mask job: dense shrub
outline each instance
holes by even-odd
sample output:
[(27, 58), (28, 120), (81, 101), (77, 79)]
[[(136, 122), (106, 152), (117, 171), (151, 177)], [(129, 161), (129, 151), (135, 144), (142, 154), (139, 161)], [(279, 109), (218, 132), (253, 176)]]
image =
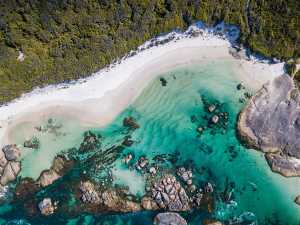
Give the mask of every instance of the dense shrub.
[[(242, 32), (240, 41), (248, 46), (253, 50), (268, 56), (284, 59), (300, 57), (300, 2), (296, 0), (41, 0), (1, 0), (0, 5), (0, 104), (6, 102), (35, 87), (83, 77), (99, 69), (118, 57), (141, 44), (146, 40), (160, 33), (169, 31), (177, 27), (183, 29), (196, 20), (202, 20), (210, 25), (223, 20), (228, 23), (239, 25)], [(26, 56), (25, 61), (17, 63), (18, 50), (22, 50)]]

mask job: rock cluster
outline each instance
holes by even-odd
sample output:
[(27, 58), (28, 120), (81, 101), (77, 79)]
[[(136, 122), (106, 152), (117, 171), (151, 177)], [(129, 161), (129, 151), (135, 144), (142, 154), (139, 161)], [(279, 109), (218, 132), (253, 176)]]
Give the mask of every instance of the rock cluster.
[(191, 185), (192, 183), (192, 172), (191, 170), (187, 170), (183, 167), (181, 167), (177, 169), (177, 174), (186, 184)]
[(38, 205), (38, 207), (42, 215), (47, 216), (48, 216), (54, 213), (54, 212), (56, 208), (56, 203), (52, 204), (52, 200), (50, 198), (46, 198), (42, 200)]
[(84, 203), (99, 204), (102, 202), (100, 196), (99, 198), (99, 194), (96, 191), (94, 186), (91, 182), (87, 181), (85, 182), (81, 182), (80, 186), (79, 188), (82, 193), (81, 198), (81, 199)]
[(141, 209), (140, 203), (128, 200), (122, 197), (118, 194), (116, 190), (107, 190), (103, 192), (101, 196), (103, 203), (103, 204), (109, 211), (120, 212), (131, 212), (140, 211)]
[(19, 160), (21, 156), (21, 152), (17, 147), (16, 145), (7, 145), (3, 147), (3, 148), (0, 152), (0, 184), (4, 186), (10, 182), (15, 180), (21, 169), (21, 163), (17, 160)]
[(257, 92), (251, 99), (246, 107), (239, 115), (238, 128), (238, 133), (248, 146), (254, 148), (258, 149), (266, 153), (265, 156), (272, 170), (286, 176), (300, 176), (300, 110), (299, 106), (300, 102), (300, 93), (293, 81), (288, 75), (283, 75), (276, 78), (271, 82), (264, 85), (262, 89)]
[(167, 209), (171, 211), (186, 211), (190, 209), (190, 205), (189, 204), (190, 200), (185, 190), (173, 175), (165, 175), (165, 176), (161, 178), (161, 179), (154, 183), (151, 189), (151, 196), (153, 200), (157, 205), (159, 208), (163, 209)]
[(171, 212), (168, 212), (164, 213), (159, 213), (154, 219), (153, 225), (187, 225), (187, 223), (185, 219), (181, 217), (178, 213)]

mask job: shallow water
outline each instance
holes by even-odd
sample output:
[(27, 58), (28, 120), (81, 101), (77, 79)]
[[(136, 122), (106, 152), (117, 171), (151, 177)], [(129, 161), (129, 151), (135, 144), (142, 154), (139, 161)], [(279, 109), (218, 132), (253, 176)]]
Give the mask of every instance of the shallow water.
[[(136, 142), (130, 147), (125, 148), (116, 161), (106, 170), (92, 172), (91, 167), (88, 172), (96, 181), (100, 181), (107, 171), (111, 172), (114, 184), (128, 186), (131, 193), (141, 196), (145, 189), (145, 180), (142, 174), (134, 170), (129, 170), (122, 161), (123, 156), (128, 153), (134, 154), (136, 159), (141, 156), (146, 156), (152, 164), (156, 155), (166, 154), (167, 162), (160, 166), (173, 172), (177, 166), (193, 167), (194, 184), (202, 184), (207, 181), (213, 183), (218, 193), (224, 191), (226, 183), (232, 185), (234, 200), (230, 204), (226, 204), (219, 200), (212, 216), (223, 221), (234, 220), (253, 221), (257, 224), (277, 224), (300, 225), (300, 207), (293, 203), (295, 196), (300, 193), (300, 178), (286, 178), (271, 172), (261, 153), (244, 148), (237, 138), (235, 128), (238, 113), (245, 104), (240, 102), (246, 91), (251, 92), (256, 91), (248, 89), (238, 91), (236, 87), (239, 82), (238, 74), (236, 74), (230, 61), (214, 61), (209, 63), (181, 68), (162, 75), (167, 80), (167, 85), (163, 87), (160, 77), (151, 82), (135, 102), (116, 118), (114, 122), (104, 129), (93, 128), (93, 131), (103, 135), (102, 148), (108, 147), (120, 141), (124, 134), (121, 121), (127, 116), (133, 116), (141, 127), (132, 133), (130, 138)], [(41, 142), (41, 149), (25, 154), (22, 164), (23, 170), (21, 175), (36, 178), (43, 168), (49, 168), (52, 160), (57, 153), (72, 147), (78, 147), (82, 139), (83, 130), (74, 122), (60, 121), (63, 125), (65, 135), (51, 139), (51, 134), (40, 136)], [(27, 219), (33, 224), (38, 224), (42, 221), (47, 224), (83, 224), (150, 224), (155, 213), (151, 212), (142, 212), (133, 214), (115, 215), (82, 215), (72, 218), (67, 218), (63, 216), (49, 217), (47, 221), (43, 218)], [(228, 113), (228, 123), (222, 127), (217, 125), (209, 127), (207, 122), (215, 113), (208, 113), (205, 107), (207, 103), (218, 105), (217, 110)], [(183, 214), (190, 224), (201, 224), (201, 220), (207, 216), (204, 212), (196, 211)], [(0, 213), (8, 220), (21, 219), (17, 215), (14, 219), (15, 211)], [(21, 129), (15, 133), (15, 138), (20, 145), (24, 140)], [(196, 130), (199, 125), (206, 128), (200, 136)], [(52, 195), (51, 191), (47, 190), (42, 195)], [(44, 156), (46, 158), (45, 163), (40, 163)], [(70, 178), (62, 181), (67, 183)]]
[[(14, 140), (14, 143), (17, 143), (19, 148), (22, 149), (22, 170), (19, 176), (25, 177), (29, 177), (35, 179), (37, 179), (42, 171), (51, 167), (52, 161), (57, 154), (63, 151), (73, 147), (78, 147), (78, 146), (82, 136), (84, 128), (77, 123), (72, 120), (64, 118), (54, 118), (56, 119), (49, 118), (49, 120), (34, 124), (27, 122), (20, 124), (15, 130), (11, 138)], [(40, 143), (40, 146), (38, 150), (24, 147), (24, 141), (29, 140), (34, 137), (38, 139)], [(38, 129), (42, 129), (42, 131)]]

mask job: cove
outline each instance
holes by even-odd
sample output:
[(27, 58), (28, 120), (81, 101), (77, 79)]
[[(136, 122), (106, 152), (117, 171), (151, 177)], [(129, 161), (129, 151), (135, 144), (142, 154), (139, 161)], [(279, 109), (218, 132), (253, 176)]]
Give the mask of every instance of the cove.
[[(292, 201), (299, 190), (300, 182), (299, 178), (286, 178), (271, 172), (263, 157), (259, 152), (245, 148), (240, 142), (236, 135), (236, 123), (238, 114), (244, 105), (248, 95), (256, 92), (245, 84), (245, 89), (238, 90), (236, 86), (240, 83), (239, 74), (234, 69), (230, 60), (218, 60), (199, 64), (194, 64), (173, 70), (161, 75), (150, 83), (132, 105), (126, 109), (107, 127), (89, 129), (102, 137), (102, 148), (108, 148), (119, 142), (122, 137), (127, 134), (124, 130), (122, 124), (125, 117), (134, 117), (140, 128), (129, 134), (134, 143), (117, 154), (115, 160), (104, 169), (96, 169), (94, 164), (78, 167), (78, 170), (84, 170), (87, 175), (96, 182), (107, 182), (108, 173), (113, 185), (127, 186), (133, 195), (142, 196), (145, 191), (146, 181), (144, 175), (134, 169), (129, 169), (124, 163), (123, 159), (125, 155), (130, 154), (134, 155), (134, 161), (143, 156), (147, 158), (150, 164), (159, 164), (155, 159), (159, 156), (165, 160), (158, 165), (163, 170), (167, 170), (171, 173), (175, 173), (177, 167), (183, 166), (191, 168), (194, 174), (193, 183), (198, 184), (209, 182), (214, 185), (217, 195), (221, 193), (229, 186), (232, 191), (232, 198), (230, 202), (224, 203), (220, 196), (216, 196), (216, 206), (212, 216), (222, 221), (243, 222), (247, 224), (285, 224), (298, 225), (300, 220), (300, 208)], [(53, 156), (62, 150), (66, 151), (73, 147), (78, 148), (82, 140), (82, 136), (85, 130), (79, 125), (57, 117), (65, 134), (53, 137), (53, 133), (47, 133), (44, 137), (40, 137), (42, 157), (39, 152), (30, 152), (24, 155), (22, 177), (28, 176), (36, 179), (41, 171), (43, 166), (40, 157), (49, 159), (46, 164), (50, 166)], [(139, 212), (138, 213), (94, 215), (86, 214), (69, 216), (59, 213), (49, 218), (38, 217), (30, 218), (24, 218), (31, 224), (64, 224), (151, 224), (154, 212)], [(199, 224), (207, 215), (198, 209), (188, 213), (183, 213), (189, 224)], [(15, 213), (19, 205), (12, 205), (12, 209), (4, 212), (0, 215), (11, 224), (18, 224), (12, 221), (21, 217), (27, 215)], [(210, 124), (211, 117), (216, 114), (226, 112), (228, 119), (214, 125)], [(21, 146), (25, 139), (23, 129), (16, 129), (14, 139)], [(48, 196), (53, 196), (53, 188), (46, 188), (41, 195)], [(70, 193), (64, 193), (60, 193), (67, 201), (73, 207)], [(61, 179), (60, 183), (69, 182), (75, 172)], [(207, 105), (216, 105), (216, 109), (211, 113), (207, 110)], [(196, 130), (200, 127), (205, 128), (201, 133)], [(36, 166), (32, 166), (34, 161)]]

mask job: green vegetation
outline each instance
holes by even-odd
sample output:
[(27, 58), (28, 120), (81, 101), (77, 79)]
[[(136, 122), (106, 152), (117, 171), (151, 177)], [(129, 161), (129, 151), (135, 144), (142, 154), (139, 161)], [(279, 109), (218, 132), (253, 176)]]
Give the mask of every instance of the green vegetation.
[[(160, 33), (169, 31), (175, 28), (183, 29), (196, 20), (202, 20), (210, 25), (223, 20), (227, 23), (236, 24), (240, 27), (242, 34), (240, 41), (253, 50), (268, 56), (284, 59), (300, 57), (300, 4), (298, 0), (2, 0), (0, 4), (0, 104), (4, 103), (37, 86), (62, 82), (86, 76), (103, 67), (114, 59), (123, 55), (131, 49), (135, 48), (146, 40)], [(17, 62), (18, 50), (23, 51), (26, 57), (23, 62)]]
[(284, 66), (286, 68), (284, 68), (287, 74), (290, 74), (288, 75), (293, 76), (296, 71), (296, 63), (293, 61), (290, 61), (286, 62)]

